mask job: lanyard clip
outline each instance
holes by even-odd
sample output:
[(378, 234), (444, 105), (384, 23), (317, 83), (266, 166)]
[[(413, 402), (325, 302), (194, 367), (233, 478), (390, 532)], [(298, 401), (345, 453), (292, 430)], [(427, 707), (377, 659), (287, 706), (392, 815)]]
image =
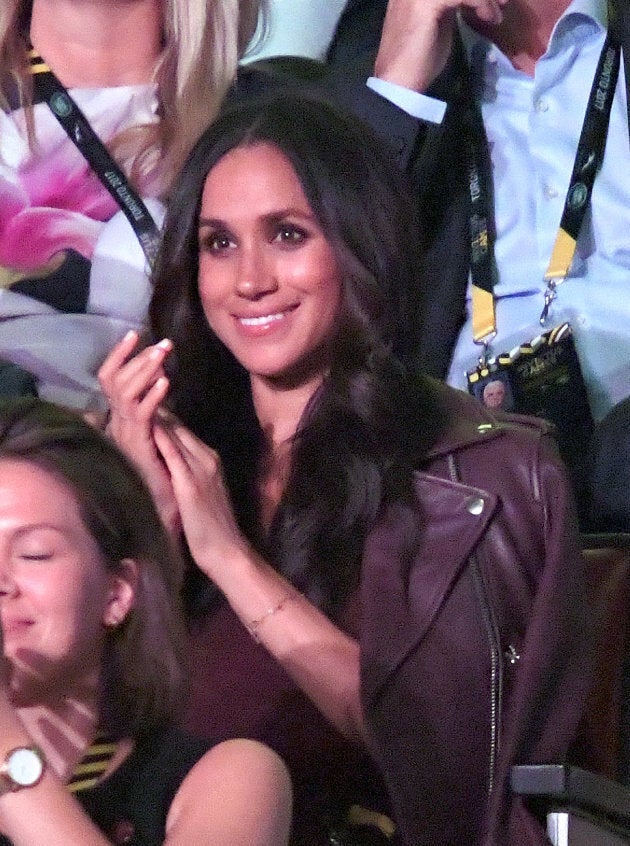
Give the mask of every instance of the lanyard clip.
[(547, 286), (544, 295), (544, 305), (539, 320), (541, 326), (544, 326), (547, 320), (551, 306), (557, 295), (557, 286), (561, 280), (553, 279), (554, 278), (547, 280)]
[(490, 356), (490, 345), (497, 332), (493, 332), (483, 338), (474, 342), (481, 347), (481, 350), (478, 361), (478, 365), (480, 369), (487, 366)]

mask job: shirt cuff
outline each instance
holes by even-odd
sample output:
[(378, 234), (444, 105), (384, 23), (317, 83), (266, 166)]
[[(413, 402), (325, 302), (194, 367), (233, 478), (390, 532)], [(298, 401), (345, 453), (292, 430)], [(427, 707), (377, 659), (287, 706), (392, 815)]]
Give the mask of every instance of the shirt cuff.
[(376, 77), (370, 77), (367, 81), (368, 87), (391, 102), (411, 116), (415, 118), (438, 124), (442, 122), (446, 109), (446, 103), (442, 101), (405, 87)]

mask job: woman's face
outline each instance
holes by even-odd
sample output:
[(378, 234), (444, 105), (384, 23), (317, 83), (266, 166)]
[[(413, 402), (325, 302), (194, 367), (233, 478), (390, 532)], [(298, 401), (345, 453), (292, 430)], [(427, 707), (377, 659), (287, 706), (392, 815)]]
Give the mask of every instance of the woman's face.
[(199, 225), (199, 289), (205, 315), (211, 328), (254, 379), (299, 382), (323, 375), (328, 366), (328, 344), (334, 331), (341, 304), (341, 282), (336, 257), (306, 199), (300, 182), (290, 162), (278, 149), (269, 144), (258, 144), (233, 149), (217, 163), (207, 176), (203, 193)]
[(54, 476), (24, 460), (2, 459), (0, 463), (0, 616), (5, 654), (11, 665), (11, 685), (17, 704), (36, 703), (47, 695), (65, 694), (84, 684), (92, 685), (98, 679), (106, 629), (119, 612), (120, 579), (107, 571), (98, 547), (82, 521), (76, 500), (68, 487)]

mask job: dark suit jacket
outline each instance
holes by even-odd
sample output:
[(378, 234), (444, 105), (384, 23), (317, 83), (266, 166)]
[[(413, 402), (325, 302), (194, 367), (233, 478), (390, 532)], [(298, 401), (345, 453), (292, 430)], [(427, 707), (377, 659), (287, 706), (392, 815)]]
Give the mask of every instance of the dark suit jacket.
[(366, 57), (373, 58), (378, 47), (384, 17), (387, 6), (387, 0), (348, 0), (343, 13), (340, 18), (327, 54), (327, 61), (329, 65), (343, 65), (349, 62), (356, 62)]
[[(426, 287), (425, 314), (418, 327), (418, 335), (425, 341), (419, 348), (419, 365), (432, 375), (442, 378), (446, 375), (456, 339), (463, 322), (469, 265), (467, 168), (462, 142), (463, 115), (461, 97), (461, 82), (466, 69), (460, 44), (455, 50), (448, 66), (429, 92), (449, 103), (444, 121), (438, 126), (414, 119), (367, 87), (364, 82), (371, 71), (388, 0), (350, 0), (340, 21), (327, 58), (332, 69), (338, 97), (391, 144), (400, 166), (410, 173), (418, 196), (427, 239), (423, 271)], [(630, 3), (626, 0), (616, 0), (625, 69), (630, 124)]]

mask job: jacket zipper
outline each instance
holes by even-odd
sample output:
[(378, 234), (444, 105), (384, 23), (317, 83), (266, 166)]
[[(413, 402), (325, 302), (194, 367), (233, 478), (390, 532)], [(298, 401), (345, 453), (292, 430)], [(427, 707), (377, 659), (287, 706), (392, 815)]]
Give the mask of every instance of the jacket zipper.
[[(485, 582), (477, 556), (473, 554), (468, 558), (475, 588), (481, 609), (489, 647), (490, 660), (490, 735), (488, 781), (488, 796), (492, 792), (494, 784), (494, 777), (497, 757), (500, 746), (501, 734), (501, 710), (503, 686), (503, 669), (501, 645), (496, 622), (489, 598)], [(460, 476), (454, 454), (450, 453), (447, 458), (451, 480), (455, 482), (462, 482)]]
[(485, 583), (478, 560), (476, 555), (471, 555), (470, 560), (471, 572), (482, 612), (490, 653), (490, 738), (488, 784), (488, 796), (492, 791), (494, 784), (494, 775), (501, 737), (501, 705), (503, 686), (503, 668), (501, 648), (495, 620), (489, 600)]

